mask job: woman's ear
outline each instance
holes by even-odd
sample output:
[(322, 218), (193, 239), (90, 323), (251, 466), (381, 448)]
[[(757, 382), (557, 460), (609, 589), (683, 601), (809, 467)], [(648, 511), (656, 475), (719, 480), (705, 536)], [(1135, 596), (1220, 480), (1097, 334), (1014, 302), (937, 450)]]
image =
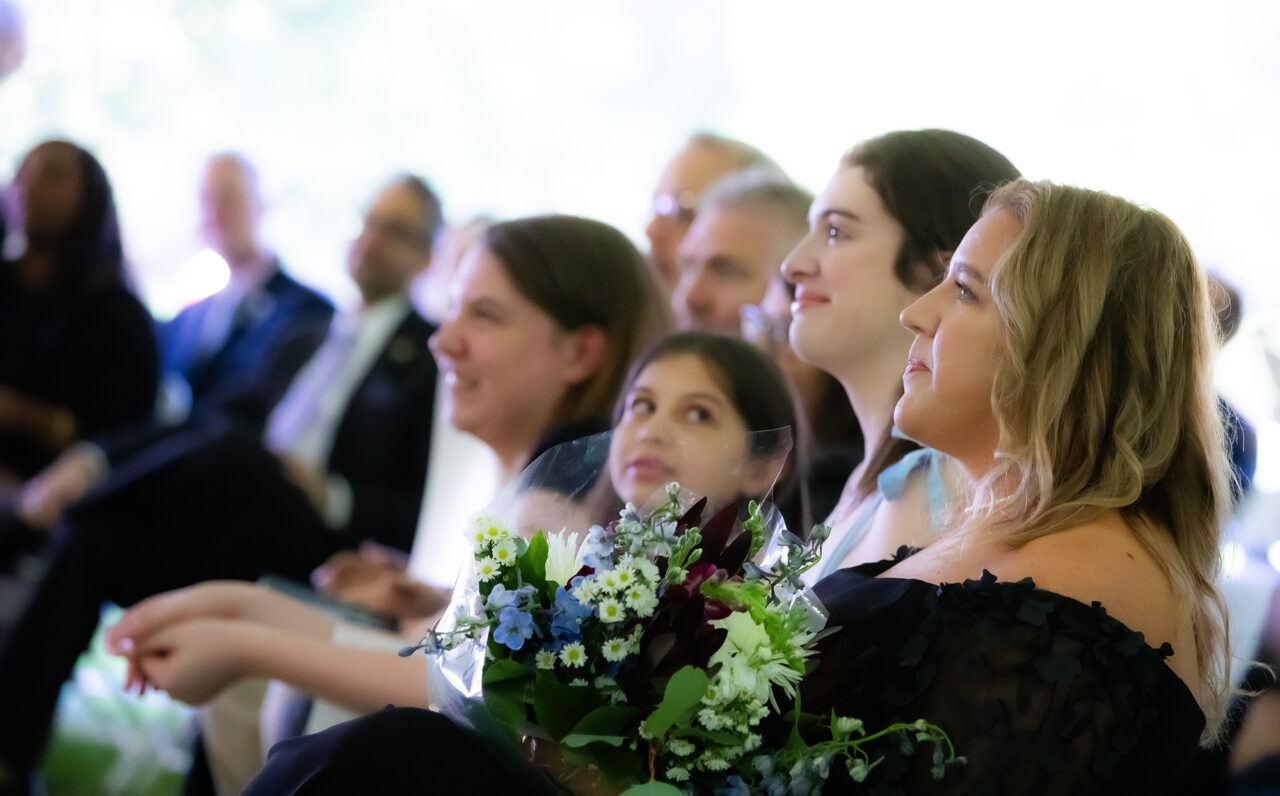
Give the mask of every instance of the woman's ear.
[(564, 373), (567, 384), (576, 385), (586, 381), (601, 368), (607, 355), (607, 335), (602, 327), (589, 324), (565, 334), (564, 341), (565, 364)]

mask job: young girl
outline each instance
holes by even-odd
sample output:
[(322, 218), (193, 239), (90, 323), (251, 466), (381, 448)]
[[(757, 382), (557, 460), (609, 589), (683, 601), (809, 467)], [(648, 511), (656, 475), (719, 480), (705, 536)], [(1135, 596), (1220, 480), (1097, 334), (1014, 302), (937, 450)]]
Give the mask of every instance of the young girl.
[[(213, 582), (154, 597), (133, 607), (109, 633), (110, 648), (130, 659), (129, 687), (151, 685), (189, 703), (202, 703), (242, 676), (259, 676), (284, 680), (322, 698), (365, 712), (390, 704), (427, 707), (422, 660), (401, 658), (392, 653), (338, 646), (330, 642), (337, 622), (330, 615), (248, 583)], [(717, 503), (766, 493), (781, 465), (778, 446), (760, 442), (779, 438), (779, 434), (754, 434), (792, 427), (796, 414), (780, 372), (770, 360), (747, 343), (691, 331), (665, 339), (638, 360), (632, 370), (619, 407), (608, 469), (613, 488), (623, 500), (641, 504), (670, 480)]]

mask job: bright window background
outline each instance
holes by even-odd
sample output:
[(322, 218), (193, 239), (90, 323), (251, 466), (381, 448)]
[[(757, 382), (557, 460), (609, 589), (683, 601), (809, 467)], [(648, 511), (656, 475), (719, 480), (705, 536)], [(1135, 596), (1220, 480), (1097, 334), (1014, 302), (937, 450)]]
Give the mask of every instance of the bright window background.
[(116, 186), (133, 270), (152, 308), (162, 317), (218, 286), (221, 276), (195, 236), (195, 178), (209, 152), (239, 148), (260, 164), (271, 209), (266, 233), (294, 273), (342, 301), (352, 296), (342, 262), (363, 204), (381, 179), (402, 168), (424, 173), (435, 183), (454, 222), (482, 212), (501, 217), (552, 210), (592, 215), (619, 226), (640, 241), (650, 191), (663, 162), (691, 131), (708, 128), (759, 144), (810, 189), (820, 189), (841, 152), (862, 138), (892, 129), (943, 126), (975, 135), (1005, 152), (1026, 174), (1108, 190), (1162, 209), (1186, 231), (1205, 264), (1242, 288), (1247, 322), (1219, 363), (1220, 388), (1257, 424), (1261, 438), (1260, 488), (1280, 491), (1280, 436), (1275, 379), (1263, 350), (1269, 340), (1280, 347), (1280, 275), (1273, 236), (1280, 212), (1280, 3), (1078, 2), (1060, 6), (1028, 3), (698, 2), (693, 0), (501, 2), (480, 0), (13, 0), (25, 16), (26, 61), (0, 84), (0, 179), (7, 178), (30, 145), (51, 135), (69, 136), (99, 153)]

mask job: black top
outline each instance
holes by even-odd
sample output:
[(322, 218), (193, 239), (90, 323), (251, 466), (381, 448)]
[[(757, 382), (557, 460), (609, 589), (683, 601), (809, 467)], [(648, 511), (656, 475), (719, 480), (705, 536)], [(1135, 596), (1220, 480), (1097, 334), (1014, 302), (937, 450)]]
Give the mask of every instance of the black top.
[[(150, 315), (134, 295), (122, 286), (113, 285), (77, 295), (41, 296), (22, 290), (0, 267), (0, 384), (28, 397), (69, 410), (76, 420), (78, 437), (90, 437), (104, 431), (148, 418), (155, 407), (158, 378), (158, 354)], [(8, 469), (26, 479), (51, 462), (55, 453), (14, 432), (0, 432), (0, 469)]]
[[(875, 577), (907, 554), (904, 548), (897, 559), (839, 571), (818, 583), (814, 590), (830, 613), (828, 627), (840, 629), (818, 642), (817, 669), (802, 683), (801, 706), (807, 712), (859, 717), (871, 731), (894, 722), (925, 719), (945, 730), (968, 763), (937, 784), (930, 779), (930, 751), (908, 756), (894, 743), (883, 744), (875, 753), (887, 756), (863, 785), (868, 793), (1028, 794), (1174, 793), (1195, 751), (1206, 720), (1189, 690), (1164, 662), (1173, 652), (1167, 643), (1155, 650), (1096, 602), (1090, 605), (1036, 587), (1030, 579), (1003, 583), (985, 571), (980, 579), (939, 586), (919, 580)], [(853, 785), (846, 779), (830, 788), (834, 793)], [(844, 775), (843, 767), (832, 766), (832, 777)]]

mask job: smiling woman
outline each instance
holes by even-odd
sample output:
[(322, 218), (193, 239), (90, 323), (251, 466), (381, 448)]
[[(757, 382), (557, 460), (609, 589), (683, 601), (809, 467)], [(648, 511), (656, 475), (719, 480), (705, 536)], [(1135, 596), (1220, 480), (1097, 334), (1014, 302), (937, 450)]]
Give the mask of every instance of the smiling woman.
[(505, 482), (518, 473), (548, 436), (567, 438), (607, 428), (609, 414), (631, 361), (643, 346), (669, 327), (669, 315), (638, 251), (620, 232), (599, 222), (567, 216), (546, 216), (518, 220), (490, 226), (460, 264), (452, 285), (449, 314), (430, 342), (446, 382), (446, 409), (450, 424), (481, 439), (498, 455)]

